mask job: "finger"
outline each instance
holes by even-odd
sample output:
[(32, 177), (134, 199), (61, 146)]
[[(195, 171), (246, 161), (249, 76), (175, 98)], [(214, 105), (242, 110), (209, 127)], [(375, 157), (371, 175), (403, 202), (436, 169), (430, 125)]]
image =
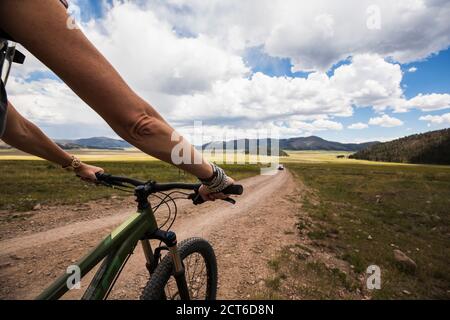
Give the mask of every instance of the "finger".
[(105, 171), (102, 169), (100, 169), (96, 172), (95, 172), (94, 176), (97, 174), (104, 174)]
[(226, 195), (222, 193), (215, 193), (211, 195), (216, 199), (224, 200), (224, 199), (228, 198), (228, 195)]
[(200, 193), (200, 195), (204, 201), (210, 201), (209, 195), (208, 194)]
[(89, 177), (80, 177), (81, 180), (87, 182), (92, 182), (96, 180), (92, 175)]

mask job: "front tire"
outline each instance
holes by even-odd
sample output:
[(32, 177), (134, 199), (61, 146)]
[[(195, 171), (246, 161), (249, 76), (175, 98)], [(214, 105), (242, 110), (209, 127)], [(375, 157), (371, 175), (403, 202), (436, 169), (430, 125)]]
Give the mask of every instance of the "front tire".
[[(212, 300), (216, 299), (217, 291), (217, 264), (215, 255), (212, 247), (207, 241), (200, 238), (191, 238), (181, 242), (178, 246), (179, 253), (184, 265), (185, 269), (186, 280), (192, 300)], [(176, 300), (180, 299), (177, 286), (173, 274), (173, 260), (169, 253), (161, 261), (149, 280), (142, 293), (140, 299), (143, 300)]]

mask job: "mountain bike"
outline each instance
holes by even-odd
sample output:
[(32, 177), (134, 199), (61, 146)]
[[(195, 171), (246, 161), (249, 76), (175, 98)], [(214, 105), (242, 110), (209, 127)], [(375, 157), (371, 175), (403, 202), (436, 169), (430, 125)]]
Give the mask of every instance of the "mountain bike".
[[(144, 300), (212, 300), (216, 298), (217, 288), (217, 264), (215, 254), (212, 247), (206, 240), (199, 238), (192, 238), (182, 241), (178, 245), (176, 234), (170, 230), (176, 218), (177, 212), (176, 200), (183, 199), (189, 199), (196, 205), (204, 202), (198, 192), (200, 184), (144, 182), (126, 177), (118, 177), (107, 174), (97, 174), (98, 183), (108, 187), (134, 193), (137, 204), (137, 212), (112, 232), (93, 250), (75, 265), (81, 279), (96, 266), (100, 265), (84, 294), (81, 298), (96, 300), (107, 299), (125, 265), (140, 241), (146, 261), (146, 267), (149, 273), (149, 280), (141, 294), (140, 298)], [(71, 272), (61, 276), (40, 295), (36, 299), (43, 300), (59, 299), (71, 289)], [(166, 206), (168, 210), (168, 218), (159, 227), (154, 213), (162, 206)], [(231, 185), (222, 192), (227, 195), (240, 195), (244, 192), (242, 185)], [(154, 250), (149, 240), (158, 240), (159, 244)], [(155, 198), (157, 204), (152, 207), (150, 197)], [(235, 199), (228, 198), (224, 200), (235, 204)], [(193, 192), (187, 193), (181, 190), (188, 190)]]

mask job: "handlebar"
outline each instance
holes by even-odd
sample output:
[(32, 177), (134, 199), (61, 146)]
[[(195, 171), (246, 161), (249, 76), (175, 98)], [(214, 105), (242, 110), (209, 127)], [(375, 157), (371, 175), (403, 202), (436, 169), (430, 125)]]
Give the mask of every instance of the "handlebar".
[[(230, 185), (221, 192), (222, 193), (226, 195), (242, 195), (243, 193), (243, 186), (241, 185)], [(198, 205), (203, 203), (205, 202), (198, 192), (198, 188), (195, 193), (190, 195), (189, 198), (193, 200), (194, 205)], [(237, 203), (236, 202), (235, 200), (229, 197), (225, 199), (222, 200), (229, 202), (233, 204)]]
[[(188, 190), (195, 191), (187, 197), (191, 199), (196, 206), (205, 202), (198, 192), (198, 191), (202, 184), (174, 183), (159, 183), (152, 181), (145, 182), (131, 178), (115, 176), (109, 174), (101, 173), (97, 173), (96, 177), (98, 181), (106, 185), (111, 186), (128, 187), (126, 184), (134, 186), (134, 187), (145, 186), (147, 187), (148, 195), (159, 192), (163, 192), (172, 190), (177, 189)], [(222, 191), (223, 194), (228, 195), (242, 195), (244, 190), (243, 185), (231, 185)], [(226, 198), (225, 201), (235, 204), (237, 202), (231, 198)]]
[(98, 181), (104, 183), (117, 186), (125, 187), (124, 183), (132, 185), (136, 187), (147, 184), (146, 183), (146, 182), (141, 181), (130, 178), (124, 177), (114, 176), (109, 174), (103, 173), (99, 173), (99, 172), (95, 174)]

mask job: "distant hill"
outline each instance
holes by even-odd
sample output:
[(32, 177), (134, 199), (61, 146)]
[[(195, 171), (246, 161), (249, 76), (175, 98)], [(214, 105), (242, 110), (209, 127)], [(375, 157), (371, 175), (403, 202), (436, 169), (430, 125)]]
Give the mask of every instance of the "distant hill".
[(56, 144), (61, 148), (65, 150), (81, 149), (85, 147), (82, 146), (71, 142), (58, 142), (57, 140)]
[(337, 142), (329, 141), (316, 136), (312, 136), (308, 137), (304, 137), (287, 139), (280, 140), (280, 149), (287, 150), (308, 150), (313, 151), (317, 150), (330, 151), (359, 151), (371, 146), (378, 144), (380, 142), (371, 142), (363, 143), (359, 144), (353, 143), (346, 144)]
[[(204, 150), (207, 148), (211, 150), (217, 149), (225, 151), (229, 148), (234, 151), (240, 151), (246, 154), (263, 154), (263, 151), (259, 151), (260, 148), (266, 150), (266, 155), (271, 156), (271, 147), (272, 139), (241, 139), (239, 140), (234, 140), (226, 142), (218, 142), (208, 143), (200, 147)], [(289, 156), (284, 150), (279, 149), (278, 156)]]
[(132, 147), (128, 142), (121, 140), (113, 139), (105, 137), (95, 137), (93, 138), (82, 139), (74, 140), (57, 140), (55, 141), (58, 145), (64, 149), (77, 149), (81, 148), (98, 149), (118, 149), (118, 150)]
[(417, 134), (385, 143), (378, 144), (363, 150), (351, 156), (351, 158), (364, 160), (422, 164), (439, 164), (450, 165), (450, 128), (421, 134)]
[[(347, 144), (329, 141), (316, 136), (302, 137), (279, 140), (280, 156), (288, 155), (282, 150), (288, 150), (297, 151), (301, 150), (310, 151), (343, 151), (356, 152), (379, 143), (380, 142), (372, 142), (357, 144)], [(132, 147), (128, 142), (121, 140), (104, 137), (95, 137), (91, 138), (74, 140), (60, 139), (55, 141), (60, 147), (67, 150), (87, 148), (90, 149), (104, 149), (119, 150)], [(250, 150), (250, 146), (268, 145), (270, 146), (271, 142), (277, 140), (265, 139), (243, 139), (226, 142), (216, 142), (198, 147), (204, 149), (208, 146), (213, 148), (225, 150), (228, 142), (232, 145), (233, 149), (243, 151), (248, 154), (255, 151)], [(9, 148), (6, 144), (0, 144), (0, 148)]]
[[(308, 151), (347, 151), (352, 152), (359, 151), (371, 146), (378, 144), (380, 142), (372, 142), (357, 144), (345, 144), (337, 142), (328, 141), (316, 136), (309, 137), (304, 137), (285, 139), (278, 140), (279, 144), (280, 155), (284, 156), (286, 154), (284, 150), (299, 151), (303, 150)], [(234, 140), (227, 142), (217, 142), (206, 144), (202, 146), (203, 150), (207, 147), (212, 148), (226, 149), (227, 145), (235, 150), (243, 149), (247, 153), (251, 153), (250, 146), (257, 146), (258, 149), (260, 145), (267, 146), (269, 150), (272, 142), (273, 141), (278, 141), (271, 139), (243, 139), (239, 140)]]

